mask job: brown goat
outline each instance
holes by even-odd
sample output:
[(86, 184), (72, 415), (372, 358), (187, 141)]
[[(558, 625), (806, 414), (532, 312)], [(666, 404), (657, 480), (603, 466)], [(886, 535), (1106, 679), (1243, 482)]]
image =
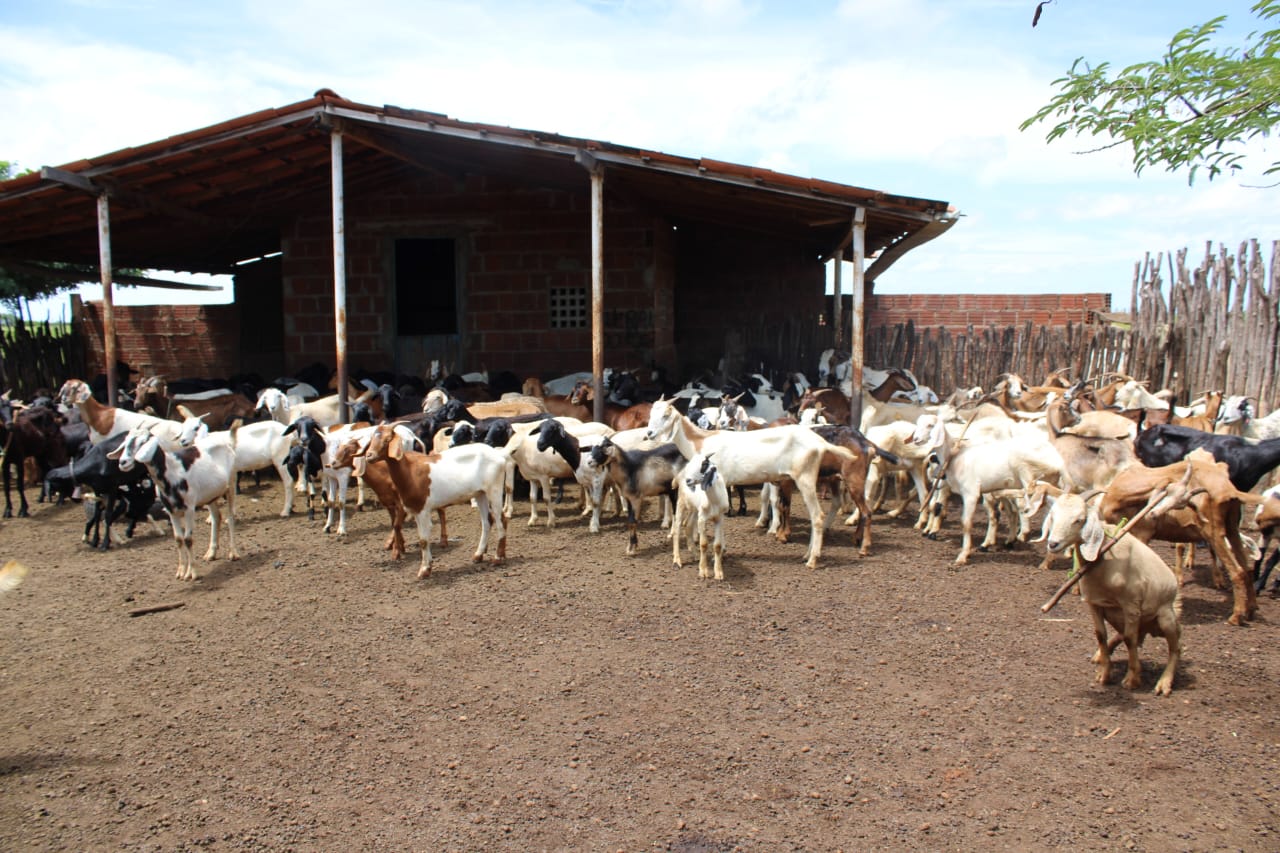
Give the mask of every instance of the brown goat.
[[(352, 440), (341, 445), (336, 452), (331, 467), (338, 469), (352, 467), (356, 476), (371, 488), (390, 516), (392, 531), (383, 547), (390, 551), (393, 559), (399, 560), (405, 552), (405, 544), (403, 536), (404, 508), (385, 461), (381, 460), (370, 462), (360, 452), (360, 441)], [(441, 530), (440, 547), (445, 547), (449, 544), (444, 509), (438, 509), (438, 519)]]
[(523, 382), (522, 391), (525, 396), (542, 400), (548, 413), (554, 416), (565, 416), (572, 417), (584, 422), (592, 420), (592, 413), (590, 408), (578, 402), (574, 402), (569, 395), (547, 395), (541, 381), (535, 377), (529, 377)]
[(1170, 418), (1170, 423), (1177, 425), (1212, 433), (1218, 418), (1223, 398), (1223, 391), (1213, 391), (1204, 393), (1205, 407), (1203, 414), (1183, 417), (1174, 416)]
[(1164, 538), (1161, 534), (1177, 537), (1171, 541), (1187, 541), (1190, 536), (1206, 541), (1230, 578), (1233, 591), (1233, 609), (1227, 623), (1240, 626), (1256, 616), (1256, 597), (1239, 529), (1242, 504), (1258, 504), (1261, 499), (1236, 490), (1230, 482), (1225, 464), (1215, 463), (1207, 453), (1196, 450), (1183, 462), (1152, 469), (1138, 463), (1117, 474), (1105, 491), (1099, 511), (1103, 520), (1112, 523), (1131, 517), (1146, 504), (1151, 494), (1159, 488), (1184, 480), (1191, 465), (1191, 487), (1205, 490), (1193, 498), (1188, 509), (1166, 513), (1167, 519), (1140, 523), (1138, 538)]

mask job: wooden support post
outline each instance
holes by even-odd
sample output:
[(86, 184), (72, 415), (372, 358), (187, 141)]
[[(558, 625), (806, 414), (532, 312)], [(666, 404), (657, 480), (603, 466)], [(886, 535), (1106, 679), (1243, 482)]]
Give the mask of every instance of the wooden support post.
[(336, 347), (335, 353), (340, 416), (344, 423), (349, 422), (347, 358), (347, 310), (346, 287), (343, 140), (341, 127), (334, 127), (331, 133), (332, 212), (333, 244), (335, 329)]
[(110, 235), (109, 212), (109, 202), (106, 192), (99, 192), (97, 196), (97, 212), (99, 239), (100, 276), (103, 292), (104, 356), (107, 381), (107, 406), (117, 406), (117, 387), (116, 364), (118, 357), (116, 327), (114, 311), (111, 242)]
[(855, 211), (852, 224), (852, 303), (850, 337), (852, 387), (850, 413), (851, 426), (860, 427), (862, 410), (863, 369), (865, 361), (864, 319), (865, 313), (865, 250), (866, 208), (858, 207)]
[(843, 250), (837, 252), (833, 259), (834, 308), (833, 313), (834, 337), (834, 347), (838, 354), (841, 349), (844, 331), (843, 326), (842, 274), (843, 268)]
[(590, 174), (591, 197), (590, 211), (591, 251), (591, 315), (592, 333), (593, 419), (598, 422), (604, 422), (605, 395), (603, 381), (604, 359), (604, 289), (603, 228), (604, 209), (603, 196), (604, 167), (591, 152), (581, 148), (574, 157)]

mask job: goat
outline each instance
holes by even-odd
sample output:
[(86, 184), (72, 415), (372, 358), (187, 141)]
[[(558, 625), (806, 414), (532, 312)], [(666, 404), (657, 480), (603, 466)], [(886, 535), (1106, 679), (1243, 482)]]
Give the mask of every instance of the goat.
[[(100, 506), (107, 522), (105, 533), (98, 541), (96, 528), (91, 546), (106, 550), (111, 546), (110, 525), (119, 515), (116, 506), (118, 500), (125, 499), (130, 488), (145, 481), (151, 484), (147, 471), (143, 466), (122, 472), (116, 460), (109, 455), (124, 442), (126, 434), (119, 434), (90, 447), (84, 456), (49, 471), (45, 479), (49, 492), (68, 493), (78, 486), (91, 490), (96, 497), (95, 506)], [(86, 526), (85, 541), (89, 541), (88, 534), (91, 527), (95, 528), (101, 517), (96, 513)], [(149, 485), (152, 498), (148, 505), (154, 501), (155, 488)], [(132, 519), (133, 513), (126, 512)]]
[[(237, 474), (244, 472), (256, 472), (269, 466), (275, 468), (281, 480), (284, 497), (284, 502), (280, 517), (286, 518), (291, 516), (294, 498), (294, 478), (286, 462), (293, 443), (289, 428), (273, 419), (240, 426), (236, 434), (234, 468)], [(185, 437), (178, 441), (183, 446), (189, 446), (191, 441)], [(179, 403), (179, 409), (185, 411), (184, 406)], [(199, 416), (199, 420), (204, 420), (204, 416)]]
[[(606, 438), (606, 434), (597, 432), (583, 433), (580, 437), (569, 432), (559, 418), (541, 421), (537, 428), (536, 456), (526, 454), (519, 457), (526, 461), (525, 469), (537, 475), (544, 473), (557, 476), (551, 472), (557, 468), (556, 455), (569, 470), (570, 474), (579, 484), (583, 500), (583, 515), (590, 514), (589, 533), (600, 533), (600, 490), (595, 487), (595, 473), (590, 466), (590, 452), (596, 443)], [(547, 498), (549, 520), (551, 515), (550, 479), (540, 479), (540, 483)], [(534, 480), (530, 480), (531, 492), (531, 504), (536, 498)]]
[(160, 417), (173, 419), (178, 404), (183, 404), (191, 414), (206, 416), (205, 421), (217, 428), (223, 428), (236, 418), (248, 420), (253, 418), (256, 410), (255, 404), (242, 394), (221, 388), (186, 394), (169, 394), (168, 383), (160, 375), (141, 379), (135, 388), (134, 406), (139, 412), (149, 407), (153, 413)]
[[(548, 527), (555, 527), (555, 519), (551, 496), (551, 480), (573, 478), (578, 481), (577, 464), (572, 464), (561, 454), (552, 449), (549, 438), (540, 448), (537, 442), (523, 440), (535, 430), (542, 431), (544, 421), (513, 425), (515, 436), (509, 444), (513, 451), (512, 456), (518, 471), (530, 484), (530, 514), (528, 525), (532, 526), (537, 523), (537, 502), (540, 487), (546, 503)], [(609, 434), (612, 430), (605, 425), (592, 422), (584, 423), (575, 419), (562, 417), (550, 419), (580, 442), (588, 436)]]
[(815, 568), (820, 557), (825, 526), (829, 519), (824, 517), (817, 493), (817, 482), (824, 454), (853, 458), (847, 449), (833, 447), (807, 427), (795, 426), (775, 427), (746, 432), (712, 432), (699, 429), (676, 411), (668, 400), (660, 399), (654, 403), (646, 436), (650, 438), (673, 441), (687, 460), (697, 452), (714, 453), (718, 468), (727, 486), (777, 482), (789, 477), (800, 491), (810, 518), (810, 542), (803, 561), (810, 568)]
[(962, 499), (962, 519), (963, 537), (961, 550), (955, 561), (956, 566), (966, 564), (972, 552), (972, 523), (979, 498), (985, 494), (1002, 490), (1031, 488), (1039, 479), (1059, 480), (1062, 475), (1063, 463), (1061, 457), (1045, 437), (1030, 434), (985, 443), (955, 442), (948, 433), (940, 420), (934, 427), (927, 444), (935, 449), (937, 468), (934, 479), (945, 483), (945, 488), (938, 489), (930, 508), (931, 518), (926, 528), (926, 535), (936, 535), (939, 529), (946, 498), (950, 492), (959, 493)]
[(83, 503), (86, 520), (85, 532), (81, 540), (96, 548), (110, 536), (110, 526), (122, 517), (126, 519), (125, 538), (132, 539), (138, 523), (145, 520), (151, 523), (154, 530), (163, 535), (165, 531), (157, 522), (167, 518), (162, 505), (157, 497), (153, 482), (145, 476), (142, 480), (118, 490), (112, 511), (107, 512), (105, 499), (100, 495), (89, 493)]
[(1202, 412), (1183, 416), (1174, 414), (1170, 420), (1170, 424), (1206, 432), (1213, 433), (1218, 420), (1223, 400), (1223, 391), (1211, 391), (1204, 394), (1204, 408)]
[(76, 406), (82, 419), (89, 427), (89, 440), (94, 445), (111, 436), (132, 431), (135, 427), (142, 426), (176, 439), (178, 425), (174, 422), (153, 416), (104, 405), (95, 399), (89, 386), (83, 380), (71, 379), (66, 381), (60, 390), (57, 398), (58, 402)]
[(577, 391), (577, 386), (568, 394), (547, 394), (541, 381), (535, 377), (528, 377), (523, 384), (523, 394), (527, 397), (539, 399), (543, 401), (546, 411), (554, 416), (569, 416), (585, 422), (592, 419), (592, 413), (589, 407), (578, 401), (572, 399), (573, 394)]
[(1280, 463), (1280, 438), (1264, 440), (1255, 443), (1240, 436), (1215, 434), (1187, 427), (1171, 425), (1159, 425), (1143, 431), (1136, 440), (1137, 456), (1148, 466), (1166, 466), (1185, 458), (1196, 448), (1204, 448), (1215, 460), (1226, 463), (1232, 485), (1242, 491), (1249, 491)]
[(16, 468), (16, 482), (19, 499), (18, 517), (29, 518), (29, 507), (25, 492), (26, 484), (26, 464), (28, 460), (35, 461), (40, 480), (50, 468), (66, 464), (68, 457), (65, 440), (51, 408), (40, 406), (25, 408), (12, 417), (10, 422), (0, 427), (0, 465), (5, 495), (4, 519), (13, 517), (11, 494), (11, 468)]
[(682, 568), (681, 537), (688, 538), (690, 525), (696, 529), (699, 547), (699, 578), (711, 577), (707, 558), (708, 526), (712, 531), (714, 578), (723, 581), (724, 522), (730, 508), (728, 490), (709, 456), (696, 453), (677, 477), (679, 516), (687, 520), (680, 529), (673, 530), (673, 563), (676, 568)]
[(185, 580), (197, 580), (193, 562), (192, 540), (197, 507), (208, 505), (211, 517), (210, 544), (203, 558), (210, 561), (216, 557), (222, 513), (217, 501), (225, 497), (228, 532), (228, 560), (240, 559), (235, 543), (234, 488), (234, 450), (236, 429), (232, 428), (226, 441), (214, 435), (198, 440), (193, 446), (174, 453), (160, 448), (160, 437), (138, 430), (131, 431), (119, 447), (107, 456), (117, 459), (121, 470), (128, 471), (140, 462), (146, 467), (156, 485), (161, 502), (169, 516), (178, 550), (177, 578)]
[[(370, 486), (389, 515), (393, 530), (384, 545), (384, 550), (390, 550), (392, 559), (399, 560), (405, 552), (405, 544), (403, 534), (403, 524), (406, 514), (385, 460), (370, 462), (363, 451), (368, 439), (349, 439), (338, 447), (330, 464), (333, 469), (351, 468), (355, 475)], [(448, 541), (447, 525), (444, 508), (439, 508), (436, 515), (441, 529), (440, 547), (447, 547)]]
[(1046, 418), (1052, 443), (1062, 460), (1064, 480), (1078, 491), (1105, 488), (1120, 472), (1137, 463), (1132, 443), (1135, 427), (1132, 423), (1109, 412), (1091, 412), (1080, 414), (1071, 409), (1065, 399), (1050, 404)]
[(1141, 686), (1140, 645), (1147, 635), (1163, 636), (1168, 646), (1168, 662), (1154, 689), (1155, 695), (1169, 695), (1181, 654), (1180, 589), (1172, 571), (1157, 554), (1145, 544), (1131, 536), (1123, 537), (1107, 552), (1099, 557), (1105, 534), (1098, 510), (1088, 505), (1089, 495), (1066, 494), (1056, 499), (1047, 521), (1049, 552), (1060, 553), (1075, 545), (1085, 563), (1080, 580), (1081, 595), (1092, 617), (1097, 645), (1093, 660), (1096, 666), (1095, 683), (1106, 684), (1110, 677), (1111, 649), (1107, 634), (1108, 624), (1119, 633), (1128, 650), (1128, 670), (1123, 681), (1124, 688), (1134, 690)]
[[(1280, 539), (1280, 487), (1273, 487), (1263, 494), (1264, 503), (1258, 507), (1255, 522), (1262, 536), (1259, 549), (1259, 555), (1254, 565), (1255, 585), (1255, 592), (1260, 593), (1265, 586), (1267, 580), (1280, 558), (1280, 544), (1267, 559), (1267, 550)], [(1273, 593), (1280, 588), (1280, 578), (1277, 578), (1276, 584), (1273, 588)]]
[[(272, 419), (286, 425), (305, 417), (310, 417), (321, 427), (340, 425), (346, 421), (346, 414), (343, 410), (338, 395), (334, 394), (308, 402), (303, 402), (274, 388), (267, 388), (260, 393), (254, 411), (267, 414)], [(381, 399), (376, 389), (367, 389), (360, 393), (353, 386), (349, 395), (349, 403), (368, 403), (377, 419), (382, 417)]]
[[(308, 448), (302, 457), (308, 461), (308, 473), (314, 472), (317, 459), (326, 508), (326, 522), (322, 530), (327, 533), (334, 530), (335, 514), (337, 519), (336, 535), (345, 537), (347, 516), (346, 497), (352, 472), (351, 466), (337, 467), (333, 462), (339, 446), (350, 439), (364, 439), (372, 432), (372, 425), (365, 423), (334, 425), (322, 430), (313, 418), (304, 415), (284, 429), (286, 434), (297, 432), (300, 444)], [(409, 443), (416, 443), (417, 439), (409, 429), (401, 424), (390, 426)], [(309, 519), (315, 517), (308, 498)], [(308, 478), (307, 483), (310, 488), (313, 483)], [(358, 505), (363, 503), (362, 492)]]
[(1280, 409), (1275, 410), (1262, 419), (1255, 416), (1254, 401), (1249, 397), (1231, 396), (1224, 403), (1219, 420), (1219, 425), (1239, 425), (1241, 436), (1259, 441), (1280, 437)]
[(389, 474), (406, 512), (415, 516), (422, 550), (418, 578), (430, 577), (431, 570), (432, 512), (475, 499), (481, 522), (481, 536), (472, 562), (480, 562), (487, 551), (491, 528), (496, 526), (498, 539), (495, 561), (505, 560), (507, 535), (502, 512), (504, 494), (512, 463), (510, 451), (474, 444), (451, 448), (440, 454), (422, 454), (404, 449), (404, 438), (388, 425), (375, 427), (363, 454), (367, 464), (385, 460)]
[(661, 496), (670, 501), (674, 496), (674, 482), (687, 461), (675, 444), (664, 444), (648, 449), (627, 450), (616, 445), (606, 436), (591, 449), (589, 464), (597, 470), (605, 471), (610, 480), (622, 493), (628, 509), (628, 543), (625, 554), (634, 556), (638, 547), (638, 522), (644, 497)]
[(1184, 524), (1199, 524), (1199, 537), (1207, 543), (1230, 578), (1233, 590), (1233, 609), (1227, 623), (1238, 626), (1255, 617), (1257, 608), (1254, 588), (1248, 576), (1248, 562), (1239, 530), (1241, 505), (1259, 503), (1260, 499), (1239, 490), (1230, 482), (1224, 463), (1214, 463), (1205, 451), (1192, 453), (1185, 461), (1160, 467), (1133, 466), (1118, 474), (1107, 488), (1099, 508), (1102, 519), (1110, 523), (1133, 517), (1156, 489), (1190, 477), (1191, 486), (1205, 490), (1191, 499), (1190, 505), (1197, 521), (1184, 520)]

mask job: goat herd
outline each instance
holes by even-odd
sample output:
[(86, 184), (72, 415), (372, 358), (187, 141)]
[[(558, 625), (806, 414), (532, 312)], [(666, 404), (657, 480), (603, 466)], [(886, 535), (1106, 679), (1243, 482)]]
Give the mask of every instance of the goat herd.
[[(889, 504), (888, 516), (901, 516), (914, 497), (921, 505), (915, 527), (936, 539), (950, 495), (960, 496), (962, 544), (955, 563), (965, 565), (973, 553), (972, 524), (980, 501), (989, 521), (983, 548), (996, 544), (1002, 517), (1008, 519), (1006, 538), (1026, 540), (1045, 501), (1051, 505), (1041, 525), (1047, 564), (1058, 554), (1074, 553), (1076, 579), (1095, 626), (1097, 683), (1108, 681), (1112, 650), (1123, 641), (1130, 657), (1125, 687), (1140, 686), (1139, 646), (1147, 634), (1165, 638), (1170, 654), (1154, 692), (1169, 694), (1181, 648), (1178, 593), (1190, 556), (1171, 569), (1146, 543), (1154, 539), (1209, 548), (1216, 583), (1232, 585), (1231, 624), (1241, 625), (1256, 616), (1257, 596), (1280, 555), (1272, 546), (1280, 523), (1280, 495), (1259, 487), (1280, 462), (1280, 411), (1257, 419), (1253, 400), (1211, 392), (1184, 410), (1125, 375), (1071, 383), (1058, 372), (1034, 387), (1007, 373), (990, 389), (957, 390), (945, 403), (901, 368), (863, 372), (861, 429), (849, 426), (853, 391), (847, 363), (818, 371), (821, 388), (792, 373), (780, 392), (758, 373), (736, 388), (650, 388), (633, 374), (613, 373), (604, 423), (591, 421), (591, 375), (526, 380), (520, 390), (504, 393), (485, 375), (449, 378), (421, 393), (371, 377), (349, 388), (350, 412), (308, 383), (282, 379), (265, 388), (195, 390), (153, 377), (138, 382), (131, 398), (107, 406), (78, 378), (26, 404), (0, 397), (6, 518), (11, 518), (10, 474), (17, 471), (20, 516), (27, 516), (24, 470), (43, 478), (42, 498), (86, 497), (85, 541), (108, 549), (112, 522), (169, 519), (178, 550), (178, 578), (194, 580), (193, 537), (196, 509), (208, 506), (211, 523), (206, 560), (216, 557), (225, 520), (228, 559), (236, 560), (235, 507), (238, 475), (274, 466), (284, 485), (283, 517), (305, 491), (309, 517), (319, 496), (327, 512), (324, 529), (345, 535), (348, 484), (371, 489), (390, 517), (386, 547), (397, 560), (405, 551), (402, 524), (411, 516), (421, 543), (419, 577), (430, 576), (435, 521), (447, 542), (445, 508), (472, 503), (478, 510), (481, 534), (472, 559), (505, 558), (516, 473), (529, 484), (530, 526), (539, 522), (539, 502), (554, 527), (554, 483), (576, 480), (591, 533), (600, 532), (600, 513), (612, 502), (627, 511), (627, 554), (636, 554), (643, 500), (660, 498), (676, 565), (682, 565), (682, 542), (698, 541), (700, 577), (723, 579), (724, 516), (745, 510), (742, 487), (761, 486), (761, 513), (756, 522), (785, 543), (790, 536), (790, 497), (798, 491), (811, 523), (804, 563), (814, 569), (822, 554), (824, 532), (840, 511), (856, 527), (862, 556), (870, 553), (872, 514)], [(1260, 542), (1241, 532), (1256, 525)]]

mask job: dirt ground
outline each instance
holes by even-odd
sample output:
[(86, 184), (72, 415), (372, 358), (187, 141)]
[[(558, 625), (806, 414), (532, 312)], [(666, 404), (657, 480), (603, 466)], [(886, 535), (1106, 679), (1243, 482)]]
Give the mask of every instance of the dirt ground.
[[(81, 508), (33, 505), (33, 518), (0, 521), (0, 560), (18, 556), (33, 568), (24, 585), (0, 599), (0, 850), (673, 850), (1280, 850), (1280, 737), (1274, 716), (1280, 684), (1280, 604), (1266, 595), (1250, 628), (1229, 627), (1229, 594), (1208, 587), (1206, 572), (1184, 589), (1185, 657), (1170, 698), (1149, 693), (1165, 657), (1163, 641), (1146, 642), (1141, 692), (1121, 689), (1121, 654), (1110, 686), (1091, 684), (1092, 629), (1077, 597), (1045, 615), (1038, 610), (1065, 574), (1038, 570), (1032, 548), (976, 556), (968, 569), (950, 569), (959, 544), (953, 520), (943, 542), (924, 541), (907, 523), (876, 519), (874, 555), (860, 560), (845, 528), (833, 531), (820, 569), (802, 566), (806, 522), (787, 546), (763, 537), (743, 518), (730, 522), (726, 582), (699, 581), (695, 565), (676, 571), (655, 521), (645, 524), (640, 555), (627, 559), (620, 521), (594, 536), (572, 515), (554, 530), (527, 527), (520, 502), (505, 564), (469, 562), (479, 529), (473, 509), (450, 510), (451, 547), (438, 552), (433, 577), (416, 580), (416, 547), (398, 564), (381, 551), (387, 520), (381, 509), (352, 515), (348, 537), (338, 540), (304, 518), (278, 519), (279, 484), (265, 483), (240, 499), (240, 562), (200, 563), (197, 583), (176, 581), (173, 540), (148, 532), (104, 555), (80, 543)], [(131, 609), (172, 602), (182, 608), (131, 618)]]

